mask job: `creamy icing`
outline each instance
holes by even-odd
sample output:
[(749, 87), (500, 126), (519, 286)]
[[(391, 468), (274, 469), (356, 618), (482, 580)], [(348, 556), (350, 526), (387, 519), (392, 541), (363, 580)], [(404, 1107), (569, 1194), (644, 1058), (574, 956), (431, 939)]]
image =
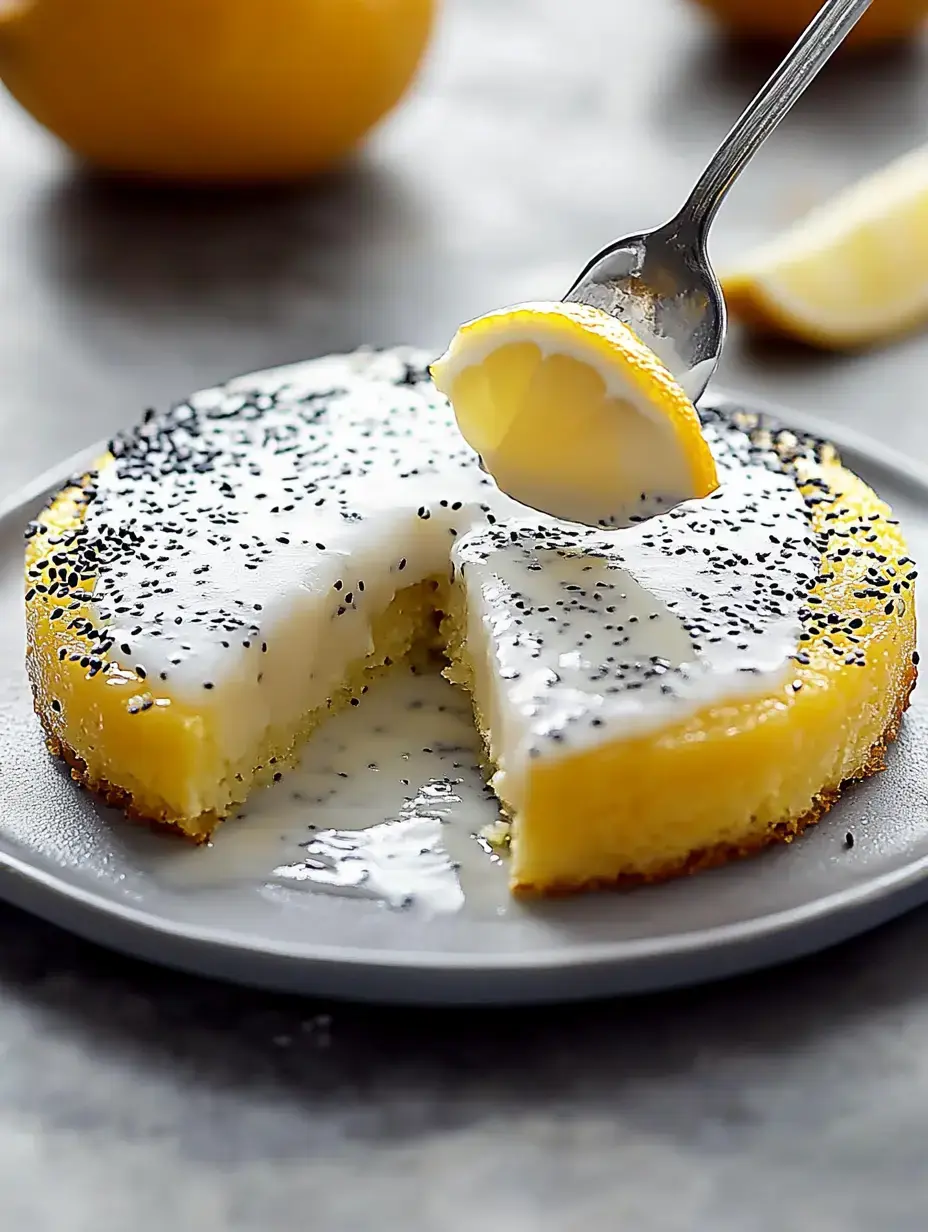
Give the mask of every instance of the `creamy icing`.
[(498, 736), (498, 760), (509, 779), (506, 796), (513, 804), (527, 758), (561, 756), (575, 749), (640, 734), (678, 720), (704, 706), (767, 689), (782, 676), (797, 648), (801, 606), (818, 570), (820, 551), (809, 525), (808, 509), (792, 477), (755, 460), (746, 465), (730, 453), (726, 438), (709, 429), (722, 469), (722, 486), (711, 498), (687, 503), (655, 519), (616, 534), (523, 519), (467, 536), (452, 553), (467, 580), (469, 639), (473, 645), (489, 643), (491, 728)]
[(820, 559), (803, 497), (773, 451), (758, 445), (728, 419), (710, 413), (706, 430), (721, 470), (721, 491), (627, 531), (597, 531), (532, 515), (498, 491), (456, 431), (449, 406), (427, 379), (422, 355), (404, 350), (329, 358), (251, 375), (197, 395), (112, 444), (113, 457), (97, 478), (79, 536), (77, 571), (94, 577), (101, 649), (125, 671), (136, 671), (157, 697), (179, 699), (213, 714), (230, 756), (241, 755), (268, 724), (292, 722), (340, 684), (345, 666), (371, 649), (371, 622), (400, 588), (454, 568), (468, 589), (471, 657), (492, 660), (500, 732), (505, 734), (507, 773), (524, 757), (560, 757), (572, 749), (637, 733), (734, 695), (769, 689), (796, 650), (801, 606)]
[(397, 590), (447, 570), (451, 542), (471, 526), (520, 509), (499, 493), (453, 428), (450, 410), (409, 353), (396, 352), (325, 359), (248, 377), (196, 395), (163, 417), (153, 417), (125, 441), (114, 441), (115, 460), (102, 469), (87, 517), (87, 539), (108, 546), (96, 587), (97, 613), (123, 666), (141, 666), (151, 687), (215, 714), (230, 757), (248, 750), (256, 727), (290, 723), (326, 698), (341, 682), (346, 664), (370, 652), (372, 620), (387, 606)]

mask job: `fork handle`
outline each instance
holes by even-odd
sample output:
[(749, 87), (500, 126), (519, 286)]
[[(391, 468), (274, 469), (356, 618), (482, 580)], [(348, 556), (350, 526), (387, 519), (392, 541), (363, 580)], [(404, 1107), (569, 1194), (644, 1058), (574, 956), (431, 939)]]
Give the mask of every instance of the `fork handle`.
[(798, 99), (870, 4), (872, 0), (827, 0), (789, 53), (739, 118), (702, 174), (678, 217), (679, 221), (687, 221), (704, 243), (709, 228), (721, 203), (739, 174)]

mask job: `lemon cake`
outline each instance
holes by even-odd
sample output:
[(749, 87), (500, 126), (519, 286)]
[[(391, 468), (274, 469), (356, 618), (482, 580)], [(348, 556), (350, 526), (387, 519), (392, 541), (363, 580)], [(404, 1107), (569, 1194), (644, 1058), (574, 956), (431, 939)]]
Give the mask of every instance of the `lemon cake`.
[(663, 878), (793, 837), (829, 807), (843, 784), (879, 769), (915, 679), (913, 567), (897, 522), (872, 491), (841, 465), (833, 449), (722, 406), (699, 411), (720, 484), (712, 494), (620, 531), (595, 529), (537, 514), (500, 493), (458, 433), (449, 405), (431, 384), (422, 354), (398, 350), (332, 357), (249, 376), (196, 395), (114, 440), (92, 474), (76, 477), (27, 530), (26, 569), (27, 667), (51, 751), (68, 760), (75, 778), (127, 812), (204, 840), (255, 785), (279, 774), (314, 727), (336, 708), (360, 703), (371, 676), (422, 644), (442, 647), (449, 676), (470, 690), (502, 808), (511, 822), (511, 884), (517, 892), (546, 893)]

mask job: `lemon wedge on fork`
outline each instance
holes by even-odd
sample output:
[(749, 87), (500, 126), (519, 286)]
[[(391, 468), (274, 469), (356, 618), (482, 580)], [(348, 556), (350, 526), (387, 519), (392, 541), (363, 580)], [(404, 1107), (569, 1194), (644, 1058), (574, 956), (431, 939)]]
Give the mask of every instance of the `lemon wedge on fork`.
[(450, 399), (460, 431), (503, 491), (525, 504), (553, 516), (605, 527), (628, 525), (690, 499), (708, 496), (718, 485), (716, 467), (693, 404), (655, 354), (627, 326), (600, 310), (575, 303), (529, 303), (493, 312), (461, 326), (445, 355), (430, 368), (436, 387)]

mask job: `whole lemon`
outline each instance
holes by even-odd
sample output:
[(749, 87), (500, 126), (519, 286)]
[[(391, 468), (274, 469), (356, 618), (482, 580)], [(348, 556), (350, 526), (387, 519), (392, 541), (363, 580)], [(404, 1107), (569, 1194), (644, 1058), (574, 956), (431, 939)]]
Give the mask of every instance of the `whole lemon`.
[[(710, 9), (732, 33), (745, 38), (778, 42), (790, 42), (796, 39), (820, 8), (823, 0), (696, 0), (705, 8)], [(928, 0), (878, 0), (864, 14), (847, 37), (846, 44), (860, 48), (902, 40), (916, 34), (928, 14)]]
[(428, 41), (435, 0), (12, 0), (0, 5), (0, 76), (12, 94), (32, 115), (82, 157), (105, 169), (134, 175), (198, 181), (252, 181), (301, 177), (325, 167), (347, 151), (403, 96)]

